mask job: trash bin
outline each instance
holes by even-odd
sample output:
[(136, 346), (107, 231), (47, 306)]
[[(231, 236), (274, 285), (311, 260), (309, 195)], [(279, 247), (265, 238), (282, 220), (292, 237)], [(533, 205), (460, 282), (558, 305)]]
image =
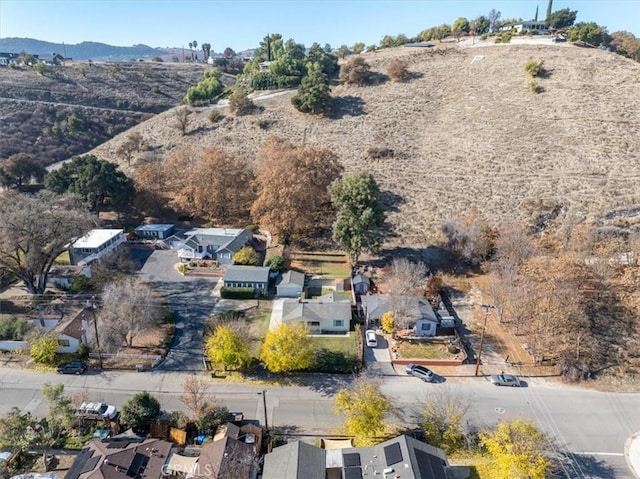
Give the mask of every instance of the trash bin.
[(143, 372), (144, 370), (144, 364), (136, 364), (136, 371), (139, 372)]

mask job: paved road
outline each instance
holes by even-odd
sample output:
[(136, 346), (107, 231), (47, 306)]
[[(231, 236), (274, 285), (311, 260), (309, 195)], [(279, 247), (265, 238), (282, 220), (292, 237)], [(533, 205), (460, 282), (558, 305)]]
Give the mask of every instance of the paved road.
[(143, 264), (140, 276), (160, 292), (174, 310), (176, 323), (176, 335), (165, 360), (157, 369), (163, 371), (201, 371), (205, 369), (202, 359), (203, 351), (203, 327), (215, 306), (216, 298), (211, 294), (217, 283), (217, 279), (197, 277), (182, 276), (173, 266), (178, 262), (176, 250), (160, 250), (132, 249), (132, 256)]
[[(554, 440), (551, 445), (565, 460), (564, 478), (634, 479), (622, 456), (626, 438), (640, 429), (640, 393), (613, 394), (555, 384), (536, 378), (527, 380), (527, 388), (497, 388), (483, 378), (444, 378), (444, 383), (430, 384), (403, 374), (379, 377), (381, 391), (396, 402), (401, 415), (396, 421), (403, 425), (418, 424), (420, 410), (426, 399), (443, 390), (457, 397), (467, 398), (473, 405), (469, 414), (469, 427), (480, 427), (519, 417), (528, 417), (549, 433)], [(262, 397), (258, 393), (266, 389), (268, 425), (286, 428), (293, 432), (332, 432), (341, 422), (332, 411), (333, 395), (350, 377), (317, 376), (301, 380), (298, 386), (282, 387), (231, 383), (212, 379), (205, 373), (196, 373), (209, 382), (219, 401), (233, 410), (242, 410), (247, 417), (263, 421)], [(159, 398), (165, 410), (183, 409), (179, 399), (182, 383), (187, 374), (158, 372), (138, 373), (95, 372), (81, 376), (63, 376), (0, 368), (0, 414), (4, 414), (14, 405), (20, 405), (22, 410), (42, 414), (44, 410), (40, 389), (44, 382), (62, 382), (69, 393), (86, 390), (93, 400), (104, 400), (120, 406), (134, 393), (144, 388)]]

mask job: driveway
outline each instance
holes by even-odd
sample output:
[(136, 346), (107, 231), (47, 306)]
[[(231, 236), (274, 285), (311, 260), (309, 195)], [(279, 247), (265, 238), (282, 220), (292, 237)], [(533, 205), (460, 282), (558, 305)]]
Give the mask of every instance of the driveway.
[(143, 264), (139, 274), (142, 279), (150, 284), (162, 294), (174, 311), (176, 324), (176, 334), (165, 360), (155, 369), (167, 371), (197, 371), (205, 369), (203, 362), (203, 327), (214, 308), (217, 300), (212, 294), (217, 282), (217, 278), (190, 277), (181, 275), (174, 267), (178, 260), (176, 251), (168, 250), (142, 250), (132, 249), (132, 256)]
[(391, 362), (391, 360), (388, 342), (383, 335), (377, 334), (377, 347), (373, 348), (365, 346), (364, 357), (364, 361), (367, 372), (374, 375), (388, 376), (391, 375), (395, 376), (397, 374)]

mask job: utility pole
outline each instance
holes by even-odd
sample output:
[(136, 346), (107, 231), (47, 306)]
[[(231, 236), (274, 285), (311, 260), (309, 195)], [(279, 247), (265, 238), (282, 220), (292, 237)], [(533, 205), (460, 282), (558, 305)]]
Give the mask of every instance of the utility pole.
[(261, 391), (263, 392), (258, 392), (257, 394), (262, 396), (263, 403), (264, 417), (265, 427), (267, 437), (269, 434), (269, 429), (267, 416), (266, 395), (266, 390)]
[(103, 364), (101, 354), (101, 350), (99, 340), (97, 324), (96, 311), (97, 305), (95, 300), (95, 296), (92, 296), (91, 301), (87, 303), (92, 312), (95, 335), (100, 370), (103, 370)]
[(495, 308), (495, 305), (488, 305), (482, 304), (481, 306), (484, 310), (484, 319), (483, 326), (479, 348), (478, 354), (476, 360), (475, 376), (478, 376), (481, 359), (483, 345), (487, 322), (488, 312), (490, 308)]

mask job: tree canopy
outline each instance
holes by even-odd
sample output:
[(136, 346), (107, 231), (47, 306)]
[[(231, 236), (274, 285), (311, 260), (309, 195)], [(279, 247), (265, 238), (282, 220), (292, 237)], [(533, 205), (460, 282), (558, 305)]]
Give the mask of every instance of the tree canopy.
[(33, 195), (7, 192), (0, 203), (0, 268), (11, 273), (24, 282), (30, 293), (37, 294), (44, 293), (50, 268), (72, 239), (82, 237), (93, 224), (89, 214), (75, 206), (74, 202), (56, 196), (50, 192), (43, 192)]
[(233, 368), (241, 368), (247, 364), (250, 359), (248, 344), (246, 338), (236, 329), (229, 325), (221, 325), (216, 328), (214, 333), (206, 342), (205, 350), (207, 356), (212, 363), (218, 366), (222, 366), (226, 370), (228, 367)]
[(346, 176), (331, 185), (330, 190), (332, 203), (337, 211), (337, 216), (333, 226), (333, 239), (346, 250), (353, 264), (356, 264), (361, 253), (365, 251), (376, 251), (382, 243), (383, 238), (382, 229), (385, 219), (384, 211), (379, 196), (378, 186), (373, 176), (367, 173), (358, 173)]
[(379, 390), (375, 384), (361, 377), (348, 388), (340, 390), (335, 397), (334, 408), (337, 414), (344, 414), (344, 428), (348, 434), (354, 437), (357, 446), (365, 446), (375, 444), (377, 438), (384, 435), (388, 427), (385, 421), (387, 415), (392, 409), (391, 404)]
[(150, 395), (146, 390), (137, 394), (123, 405), (121, 411), (121, 421), (135, 430), (142, 430), (146, 428), (150, 422), (158, 418), (161, 413), (161, 407), (159, 401), (154, 397)]
[(204, 78), (200, 82), (193, 86), (189, 87), (184, 97), (183, 102), (189, 105), (200, 105), (209, 103), (209, 101), (214, 99), (224, 91), (224, 85), (220, 80), (222, 73), (217, 69), (213, 68), (204, 72)]
[(341, 175), (343, 168), (335, 154), (325, 149), (298, 146), (277, 137), (270, 137), (265, 142), (260, 152), (263, 161), (258, 170), (255, 184), (257, 191), (257, 197), (251, 208), (251, 215), (256, 222), (278, 236), (287, 245), (296, 235), (320, 230), (329, 226), (323, 223), (328, 208), (332, 208), (328, 190), (329, 185)]
[(46, 188), (58, 194), (71, 193), (79, 195), (90, 204), (91, 210), (99, 214), (100, 207), (108, 201), (113, 205), (118, 206), (124, 205), (132, 199), (135, 191), (132, 180), (119, 170), (116, 164), (98, 158), (92, 155), (73, 157), (71, 161), (62, 165), (59, 169), (49, 172), (45, 178), (45, 184)]
[(311, 63), (308, 68), (307, 75), (303, 78), (297, 93), (292, 99), (291, 102), (296, 109), (304, 113), (319, 114), (328, 114), (331, 110), (331, 105), (332, 101), (330, 93), (328, 78), (323, 72), (319, 63)]
[(313, 343), (309, 340), (307, 327), (300, 323), (295, 323), (289, 324), (283, 323), (275, 329), (268, 332), (265, 338), (261, 351), (260, 357), (269, 371), (277, 373), (288, 373), (294, 371), (308, 369), (313, 363), (316, 351)]
[(608, 36), (606, 28), (601, 26), (594, 22), (581, 22), (574, 24), (570, 31), (569, 38), (570, 41), (582, 41), (591, 45), (598, 46), (606, 42)]
[(358, 56), (352, 58), (341, 66), (339, 76), (340, 83), (353, 84), (360, 86), (366, 85), (370, 82), (371, 78), (370, 66), (363, 57)]
[(38, 182), (42, 182), (46, 174), (46, 169), (37, 162), (30, 156), (24, 153), (17, 153), (9, 157), (0, 167), (0, 183), (5, 186), (10, 187), (16, 186), (19, 190), (26, 184), (33, 180)]
[(559, 29), (565, 28), (573, 25), (576, 19), (578, 12), (577, 10), (570, 10), (569, 8), (565, 8), (554, 12), (546, 19), (547, 25), (552, 28)]

